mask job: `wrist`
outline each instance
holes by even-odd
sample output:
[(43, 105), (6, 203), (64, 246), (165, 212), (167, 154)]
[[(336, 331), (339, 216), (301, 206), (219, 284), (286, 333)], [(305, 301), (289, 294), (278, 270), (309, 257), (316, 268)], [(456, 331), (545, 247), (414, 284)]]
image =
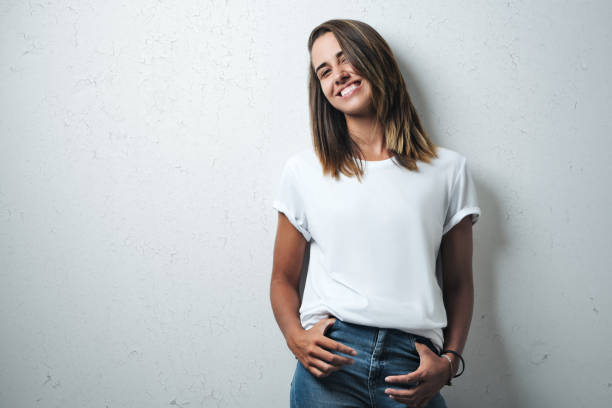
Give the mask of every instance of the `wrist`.
[[(450, 369), (453, 373), (452, 378), (458, 377), (458, 376), (462, 375), (465, 369), (465, 362), (462, 356), (457, 351), (450, 349), (442, 349), (442, 356), (448, 360)], [(461, 365), (461, 372), (457, 373), (458, 367), (453, 367), (453, 366), (450, 354), (456, 357), (455, 361), (459, 360)], [(450, 379), (448, 385), (451, 385)], [(456, 365), (460, 365), (458, 361)]]
[(459, 367), (459, 360), (457, 356), (451, 353), (446, 352), (448, 353), (443, 353), (442, 356), (448, 356), (448, 358), (446, 357), (442, 357), (446, 360), (450, 360), (451, 372), (451, 378), (457, 374)]
[(300, 325), (290, 329), (286, 331), (285, 338), (286, 342), (289, 348), (292, 350), (296, 342), (299, 337), (305, 330)]
[(443, 354), (439, 357), (444, 361), (446, 378), (445, 385), (452, 385), (451, 381), (454, 376), (454, 367), (453, 363), (450, 358), (447, 354)]

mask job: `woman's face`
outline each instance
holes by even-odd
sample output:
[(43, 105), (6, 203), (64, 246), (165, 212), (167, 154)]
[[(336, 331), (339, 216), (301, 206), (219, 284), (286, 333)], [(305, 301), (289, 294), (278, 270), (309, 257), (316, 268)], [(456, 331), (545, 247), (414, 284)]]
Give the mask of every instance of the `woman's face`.
[(347, 115), (358, 116), (365, 116), (374, 114), (371, 102), (371, 87), (368, 80), (360, 76), (355, 69), (344, 56), (340, 46), (332, 32), (327, 32), (315, 40), (311, 52), (311, 60), (315, 74), (319, 81), (323, 92), (328, 101), (337, 109)]

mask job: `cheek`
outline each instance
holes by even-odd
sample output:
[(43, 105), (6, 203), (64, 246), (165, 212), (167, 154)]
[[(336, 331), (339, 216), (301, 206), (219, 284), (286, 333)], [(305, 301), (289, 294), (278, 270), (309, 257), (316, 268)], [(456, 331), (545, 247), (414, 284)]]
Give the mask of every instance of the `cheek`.
[(363, 89), (362, 89), (364, 94), (370, 95), (371, 93), (371, 89), (369, 83), (365, 83)]
[(367, 87), (363, 89), (363, 97), (369, 101), (372, 99), (372, 90), (368, 85)]
[(325, 97), (329, 100), (331, 100), (333, 96), (332, 91), (333, 93), (332, 87), (328, 85), (323, 85), (323, 89)]

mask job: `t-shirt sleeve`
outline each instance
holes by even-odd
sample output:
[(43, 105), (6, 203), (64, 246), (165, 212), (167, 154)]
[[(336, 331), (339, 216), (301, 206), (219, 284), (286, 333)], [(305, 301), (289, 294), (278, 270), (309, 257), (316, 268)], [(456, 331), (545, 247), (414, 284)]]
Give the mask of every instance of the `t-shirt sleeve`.
[(443, 230), (443, 235), (451, 229), (463, 219), (466, 215), (471, 215), (472, 226), (478, 221), (481, 211), (478, 203), (478, 199), (474, 183), (465, 158), (463, 158), (452, 188), (444, 225)]
[(273, 208), (284, 214), (296, 229), (303, 235), (307, 242), (311, 240), (311, 235), (309, 229), (308, 221), (305, 210), (305, 205), (303, 197), (299, 188), (298, 180), (296, 176), (296, 172), (290, 160), (287, 160), (283, 168), (280, 179), (280, 183), (277, 187), (276, 195), (272, 203)]

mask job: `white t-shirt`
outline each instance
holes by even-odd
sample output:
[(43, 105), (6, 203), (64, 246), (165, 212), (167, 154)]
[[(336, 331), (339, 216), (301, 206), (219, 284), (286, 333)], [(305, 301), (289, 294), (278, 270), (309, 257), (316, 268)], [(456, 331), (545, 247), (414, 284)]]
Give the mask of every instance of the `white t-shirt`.
[(444, 147), (438, 147), (438, 156), (430, 164), (418, 161), (419, 172), (408, 170), (396, 164), (393, 158), (379, 161), (364, 161), (365, 176), (360, 184), (356, 178), (340, 174), (340, 181), (322, 173), (322, 167), (313, 149), (309, 147), (292, 155), (285, 163), (272, 207), (284, 214), (310, 244), (308, 271), (300, 311), (301, 327), (309, 329), (322, 318), (334, 316), (343, 321), (383, 328), (393, 328), (430, 338), (440, 352), (443, 344), (443, 328), (448, 325), (443, 301), (441, 260), (438, 256), (442, 236), (466, 216), (470, 214), (473, 225), (478, 220), (480, 213), (475, 187), (464, 156)]

